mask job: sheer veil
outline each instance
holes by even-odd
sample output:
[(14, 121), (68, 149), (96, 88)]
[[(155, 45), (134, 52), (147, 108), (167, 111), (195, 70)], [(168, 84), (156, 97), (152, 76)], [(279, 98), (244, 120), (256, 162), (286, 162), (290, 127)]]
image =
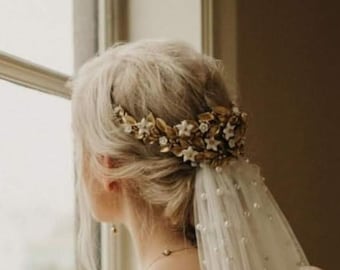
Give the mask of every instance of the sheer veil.
[(202, 270), (297, 270), (309, 265), (305, 255), (287, 221), (265, 184), (259, 166), (242, 157), (231, 162), (221, 170), (216, 170), (206, 164), (202, 164), (197, 168), (194, 205), (195, 209), (195, 219), (198, 251)]

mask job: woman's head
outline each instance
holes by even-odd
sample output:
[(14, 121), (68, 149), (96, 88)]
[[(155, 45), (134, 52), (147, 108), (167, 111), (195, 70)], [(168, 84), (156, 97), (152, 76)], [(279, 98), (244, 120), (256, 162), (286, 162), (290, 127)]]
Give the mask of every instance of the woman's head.
[[(184, 120), (195, 119), (197, 115), (208, 110), (213, 106), (220, 105), (230, 107), (232, 103), (237, 104), (236, 94), (226, 87), (222, 67), (219, 61), (199, 53), (183, 42), (162, 40), (143, 40), (138, 42), (114, 45), (102, 54), (91, 59), (83, 65), (71, 82), (72, 96), (73, 127), (75, 139), (79, 184), (80, 196), (86, 195), (94, 216), (101, 221), (114, 221), (119, 210), (119, 199), (108, 196), (99, 207), (99, 199), (106, 190), (98, 182), (107, 181), (106, 185), (109, 190), (109, 183), (117, 181), (124, 187), (130, 200), (135, 203), (136, 213), (147, 213), (149, 217), (146, 223), (150, 223), (156, 216), (168, 221), (176, 229), (186, 231), (192, 227), (192, 205), (195, 169), (169, 153), (161, 153), (156, 145), (147, 145), (125, 133), (113, 123), (113, 104), (119, 104), (138, 121), (151, 112), (171, 125), (177, 124)], [(87, 192), (82, 192), (84, 182)], [(117, 208), (116, 215), (111, 209)]]

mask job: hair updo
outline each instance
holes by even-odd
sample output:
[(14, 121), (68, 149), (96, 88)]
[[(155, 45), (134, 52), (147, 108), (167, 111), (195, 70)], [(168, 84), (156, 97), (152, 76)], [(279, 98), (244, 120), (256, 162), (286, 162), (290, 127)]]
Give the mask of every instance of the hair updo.
[[(210, 110), (211, 106), (221, 105), (227, 107), (237, 103), (235, 90), (227, 89), (223, 74), (223, 67), (220, 61), (197, 52), (190, 46), (184, 42), (164, 40), (143, 40), (132, 43), (120, 43), (108, 49), (103, 53), (91, 59), (83, 65), (69, 84), (72, 89), (72, 109), (73, 117), (72, 122), (75, 138), (76, 163), (79, 191), (82, 189), (80, 180), (84, 175), (83, 160), (86, 152), (89, 159), (89, 170), (96, 179), (101, 179), (102, 174), (113, 179), (127, 179), (129, 187), (135, 192), (131, 192), (138, 203), (136, 207), (142, 202), (146, 205), (151, 217), (153, 212), (159, 213), (172, 224), (174, 229), (184, 231), (187, 238), (195, 244), (195, 231), (193, 225), (193, 202), (195, 169), (170, 153), (161, 153), (156, 145), (147, 145), (123, 132), (113, 122), (113, 104), (119, 104), (138, 121), (144, 117), (150, 112), (166, 121), (170, 125), (178, 124), (183, 120), (196, 119), (197, 115)], [(108, 155), (114, 159), (124, 160), (121, 166), (109, 169), (102, 166), (98, 157), (102, 155)], [(79, 192), (78, 196), (81, 198), (83, 193)]]

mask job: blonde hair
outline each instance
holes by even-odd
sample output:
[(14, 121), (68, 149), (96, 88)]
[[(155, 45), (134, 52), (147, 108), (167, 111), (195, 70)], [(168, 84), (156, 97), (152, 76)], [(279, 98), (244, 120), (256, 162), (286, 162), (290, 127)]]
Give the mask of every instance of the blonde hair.
[[(220, 61), (197, 52), (189, 45), (181, 41), (165, 40), (143, 40), (132, 43), (122, 43), (114, 45), (103, 53), (91, 59), (82, 66), (74, 78), (68, 83), (72, 90), (72, 100), (73, 128), (75, 139), (78, 196), (81, 213), (80, 219), (79, 250), (85, 269), (95, 269), (96, 260), (93, 255), (94, 247), (89, 237), (91, 228), (88, 201), (82, 185), (84, 174), (84, 157), (88, 157), (88, 169), (94, 179), (102, 179), (103, 174), (111, 179), (126, 179), (136, 200), (144, 202), (145, 211), (149, 213), (147, 222), (152, 222), (152, 211), (157, 209), (176, 229), (185, 231), (185, 236), (195, 243), (195, 233), (193, 227), (193, 202), (195, 169), (169, 153), (161, 153), (156, 145), (146, 145), (123, 132), (113, 122), (113, 104), (119, 104), (139, 121), (151, 111), (154, 115), (163, 119), (170, 125), (175, 125), (186, 119), (195, 119), (198, 114), (209, 110), (213, 106), (219, 105), (230, 107), (232, 103), (237, 104), (235, 89), (228, 89), (223, 75), (223, 67)], [(100, 155), (107, 155), (114, 159), (125, 161), (118, 168), (105, 168), (99, 160)]]

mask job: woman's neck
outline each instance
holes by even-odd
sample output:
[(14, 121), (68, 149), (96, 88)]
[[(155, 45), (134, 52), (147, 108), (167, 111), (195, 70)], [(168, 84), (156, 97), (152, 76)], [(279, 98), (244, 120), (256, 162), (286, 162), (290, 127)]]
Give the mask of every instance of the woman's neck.
[(139, 223), (139, 227), (133, 226), (129, 226), (130, 233), (131, 233), (135, 243), (136, 248), (140, 261), (142, 270), (145, 270), (152, 264), (157, 260), (162, 257), (162, 252), (167, 249), (171, 251), (182, 250), (193, 247), (186, 239), (184, 235), (180, 233), (172, 231), (164, 225), (160, 224), (155, 224), (151, 230), (144, 233), (141, 232)]
[(134, 213), (130, 212), (128, 216), (126, 216), (125, 222), (124, 222), (130, 232), (135, 245), (141, 266), (140, 270), (147, 270), (149, 266), (162, 258), (162, 252), (166, 249), (173, 251), (180, 250), (193, 249), (194, 248), (190, 242), (186, 239), (185, 235), (181, 232), (175, 231), (170, 229), (166, 222), (159, 220), (154, 221), (151, 227), (144, 230), (143, 231), (142, 226), (143, 220), (138, 220), (138, 217)]

